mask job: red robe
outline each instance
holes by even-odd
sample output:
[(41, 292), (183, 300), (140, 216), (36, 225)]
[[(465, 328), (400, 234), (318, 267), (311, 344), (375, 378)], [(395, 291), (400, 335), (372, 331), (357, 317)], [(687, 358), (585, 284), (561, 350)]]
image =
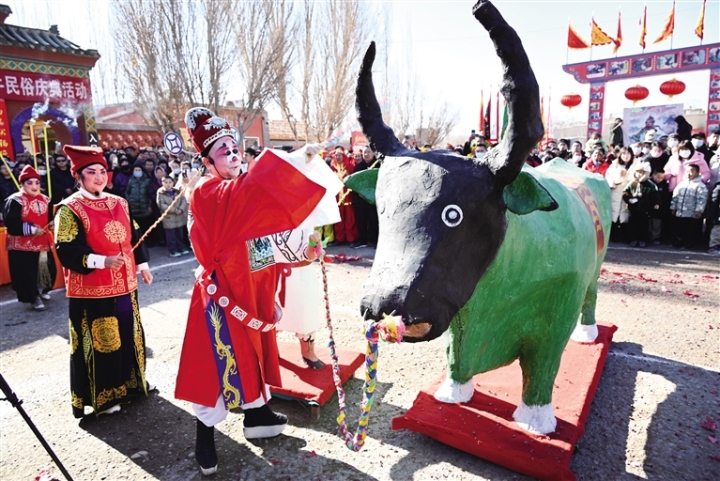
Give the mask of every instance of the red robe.
[[(265, 151), (251, 171), (233, 180), (223, 180), (213, 176), (203, 178), (192, 192), (190, 206), (194, 221), (190, 233), (196, 257), (207, 274), (215, 272), (218, 286), (226, 291), (232, 306), (235, 302), (252, 317), (268, 321), (274, 318), (275, 294), (278, 285), (279, 269), (271, 257), (259, 257), (253, 239), (295, 228), (310, 214), (324, 194), (325, 189), (309, 180), (295, 168), (269, 151)], [(219, 348), (226, 348), (211, 331), (206, 317), (207, 295), (195, 281), (175, 392), (176, 398), (211, 407), (215, 407), (219, 393), (234, 389), (225, 382), (215, 354)], [(241, 386), (241, 403), (250, 403), (264, 395), (264, 384), (280, 385), (279, 359), (274, 329), (268, 332), (250, 329), (226, 312), (225, 319), (232, 345), (228, 347), (233, 359), (225, 359), (231, 372), (236, 364)], [(226, 398), (226, 406), (232, 407), (237, 404), (236, 400), (229, 404)]]
[[(349, 189), (344, 186), (337, 197), (339, 202), (342, 197), (343, 201), (339, 205), (341, 220), (339, 223), (334, 224), (334, 240), (337, 242), (354, 242), (358, 239), (359, 233), (356, 223), (355, 212), (353, 204), (353, 197), (352, 193), (348, 193)], [(355, 164), (347, 155), (343, 154), (343, 160), (342, 167), (334, 158), (330, 165), (333, 171), (337, 173), (341, 181), (344, 181), (347, 177), (355, 172)]]

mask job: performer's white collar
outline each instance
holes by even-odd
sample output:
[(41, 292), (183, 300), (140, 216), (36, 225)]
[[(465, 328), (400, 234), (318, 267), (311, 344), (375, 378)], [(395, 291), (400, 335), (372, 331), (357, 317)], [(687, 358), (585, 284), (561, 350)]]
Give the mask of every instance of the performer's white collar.
[(84, 187), (80, 186), (79, 191), (83, 196), (89, 199), (94, 199), (92, 200), (101, 199), (107, 197), (105, 193), (106, 192), (100, 192), (99, 196), (94, 195), (84, 188)]

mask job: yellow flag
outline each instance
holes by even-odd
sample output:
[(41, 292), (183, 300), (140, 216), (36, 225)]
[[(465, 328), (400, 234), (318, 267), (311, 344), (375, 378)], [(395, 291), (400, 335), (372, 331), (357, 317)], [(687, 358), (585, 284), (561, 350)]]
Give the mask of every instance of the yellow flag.
[(609, 43), (614, 43), (614, 40), (601, 29), (597, 24), (593, 17), (592, 21), (591, 42), (592, 46), (611, 44)]

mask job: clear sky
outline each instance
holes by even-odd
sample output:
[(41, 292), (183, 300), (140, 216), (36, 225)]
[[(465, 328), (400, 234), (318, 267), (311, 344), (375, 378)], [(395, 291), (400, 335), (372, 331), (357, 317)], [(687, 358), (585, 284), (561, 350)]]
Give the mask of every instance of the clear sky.
[[(495, 88), (501, 79), (500, 64), (487, 34), (471, 14), (473, 1), (396, 0), (391, 2), (391, 34), (388, 46), (379, 44), (377, 48), (388, 48), (394, 61), (408, 61), (424, 89), (428, 103), (446, 101), (460, 112), (459, 132), (466, 132), (478, 126), (480, 91)], [(616, 33), (619, 7), (622, 12), (623, 44), (617, 55), (624, 56), (642, 52), (638, 42), (643, 5), (648, 5), (648, 52), (670, 49), (670, 41), (652, 44), (662, 29), (664, 21), (672, 6), (672, 0), (622, 0), (495, 0), (495, 4), (522, 39), (543, 92), (552, 92), (551, 110), (554, 123), (587, 117), (588, 86), (579, 84), (561, 68), (566, 61), (567, 20), (588, 41), (592, 16), (611, 37)], [(110, 22), (122, 22), (111, 18), (107, 0), (0, 0), (10, 5), (14, 12), (7, 22), (46, 29), (52, 23), (59, 24), (61, 35), (86, 48), (97, 48), (103, 56), (108, 48)], [(678, 78), (688, 84), (686, 92), (670, 100), (659, 92), (658, 86), (672, 76), (663, 76), (610, 83), (607, 88), (605, 115), (619, 114), (632, 104), (622, 95), (628, 87), (640, 83), (650, 89), (651, 96), (638, 106), (681, 102), (687, 107), (707, 108), (708, 71), (681, 74)], [(699, 40), (693, 33), (703, 0), (677, 0), (674, 48), (699, 45)], [(720, 42), (720, 0), (707, 0), (704, 44)], [(583, 103), (569, 113), (559, 102), (561, 96), (571, 91), (582, 95)], [(569, 63), (590, 61), (590, 50), (569, 52)], [(592, 59), (612, 57), (612, 45), (592, 48)]]

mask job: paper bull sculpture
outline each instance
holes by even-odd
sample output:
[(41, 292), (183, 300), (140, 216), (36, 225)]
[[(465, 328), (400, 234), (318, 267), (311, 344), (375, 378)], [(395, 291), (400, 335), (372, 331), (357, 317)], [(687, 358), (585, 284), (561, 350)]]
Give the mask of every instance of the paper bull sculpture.
[(361, 125), (373, 149), (385, 156), (381, 169), (355, 174), (346, 183), (368, 200), (376, 202), (380, 231), (375, 260), (364, 290), (360, 308), (366, 318), (379, 319), (385, 314), (401, 316), (407, 327), (405, 342), (429, 341), (448, 331), (448, 377), (435, 394), (437, 400), (453, 403), (469, 401), (474, 392), (473, 375), (506, 366), (518, 358), (523, 372), (523, 395), (513, 417), (522, 428), (534, 433), (550, 433), (557, 427), (552, 405), (552, 390), (564, 348), (571, 336), (578, 341), (592, 342), (597, 334), (594, 315), (599, 272), (605, 255), (611, 219), (609, 188), (603, 179), (558, 159), (535, 169), (525, 166), (525, 159), (543, 135), (537, 83), (519, 37), (489, 1), (479, 1), (472, 12), (489, 33), (504, 67), (502, 91), (508, 106), (509, 121), (504, 139), (481, 160), (466, 158), (447, 150), (420, 152), (406, 149), (383, 120), (374, 89), (371, 70), (375, 55), (375, 44), (371, 44), (364, 58), (357, 84), (357, 108)]

